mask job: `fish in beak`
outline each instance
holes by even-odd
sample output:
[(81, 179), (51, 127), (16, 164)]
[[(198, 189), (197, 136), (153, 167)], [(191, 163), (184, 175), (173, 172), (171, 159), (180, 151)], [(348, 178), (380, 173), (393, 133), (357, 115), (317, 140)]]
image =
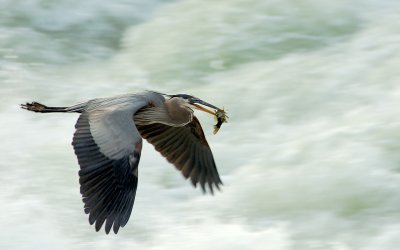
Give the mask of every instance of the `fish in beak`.
[[(189, 99), (189, 103), (194, 107), (199, 110), (202, 111), (212, 114), (215, 118), (217, 122), (218, 123), (214, 125), (214, 129), (213, 133), (216, 134), (219, 130), (223, 123), (227, 123), (228, 116), (227, 116), (225, 111), (224, 108), (221, 109), (200, 99), (194, 97), (194, 98)], [(212, 109), (205, 108), (208, 107)]]

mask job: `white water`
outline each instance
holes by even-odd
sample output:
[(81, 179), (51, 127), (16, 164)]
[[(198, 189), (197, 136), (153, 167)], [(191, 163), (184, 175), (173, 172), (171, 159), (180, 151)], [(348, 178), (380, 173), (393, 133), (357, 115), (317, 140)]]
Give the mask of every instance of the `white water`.
[[(315, 0), (286, 1), (202, 0), (176, 1), (100, 1), (0, 0), (0, 139), (0, 249), (230, 249), (305, 250), (313, 249), (334, 250), (398, 250), (400, 245), (400, 5), (396, 0), (319, 1)], [(19, 109), (18, 104), (34, 100), (56, 106), (75, 104), (91, 98), (144, 90), (151, 89), (168, 93), (191, 93), (217, 106), (223, 106), (228, 110), (230, 118), (217, 135), (212, 134), (213, 121), (209, 115), (198, 114), (215, 157), (224, 184), (223, 191), (214, 196), (202, 195), (200, 190), (195, 189), (148, 144), (144, 146), (139, 170), (140, 180), (131, 220), (116, 236), (97, 232), (88, 224), (79, 192), (77, 162), (70, 144), (77, 116), (72, 114), (34, 114)]]

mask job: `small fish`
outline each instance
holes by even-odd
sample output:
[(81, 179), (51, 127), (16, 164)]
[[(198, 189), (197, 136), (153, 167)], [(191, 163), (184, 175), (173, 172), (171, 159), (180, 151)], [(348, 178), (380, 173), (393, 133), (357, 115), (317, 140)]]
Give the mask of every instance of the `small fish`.
[(217, 121), (217, 123), (218, 124), (214, 125), (214, 129), (213, 134), (216, 134), (219, 130), (223, 123), (227, 123), (227, 118), (229, 118), (224, 110), (225, 109), (217, 109), (215, 112), (215, 117)]

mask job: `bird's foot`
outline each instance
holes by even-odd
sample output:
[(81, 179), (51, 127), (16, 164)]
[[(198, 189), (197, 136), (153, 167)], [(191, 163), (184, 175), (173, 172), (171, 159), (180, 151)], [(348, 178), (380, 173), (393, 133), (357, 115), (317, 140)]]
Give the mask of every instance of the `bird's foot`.
[(48, 109), (48, 107), (40, 103), (36, 102), (30, 102), (32, 103), (21, 104), (21, 108), (24, 109), (35, 112), (43, 112)]

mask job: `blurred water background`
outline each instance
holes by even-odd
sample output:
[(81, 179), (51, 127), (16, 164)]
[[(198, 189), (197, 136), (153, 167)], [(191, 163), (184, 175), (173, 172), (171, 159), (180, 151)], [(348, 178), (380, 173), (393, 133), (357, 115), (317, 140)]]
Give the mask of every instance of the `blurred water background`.
[[(353, 250), (398, 250), (400, 244), (400, 2), (396, 0), (284, 0), (229, 0), (223, 1), (201, 0), (174, 1), (148, 0), (79, 1), (63, 0), (0, 0), (0, 234), (0, 249), (172, 249)], [(144, 145), (139, 173), (139, 186), (131, 219), (118, 235), (105, 235), (103, 231), (96, 233), (88, 223), (80, 196), (77, 172), (78, 164), (70, 144), (77, 114), (34, 114), (21, 110), (18, 104), (33, 100), (56, 106), (67, 106), (93, 98), (140, 91), (150, 89), (168, 93), (190, 93), (227, 110), (230, 118), (217, 135), (212, 134), (213, 119), (208, 115), (198, 114), (213, 152), (224, 184), (223, 191), (214, 196), (204, 195), (187, 181), (148, 144)]]

